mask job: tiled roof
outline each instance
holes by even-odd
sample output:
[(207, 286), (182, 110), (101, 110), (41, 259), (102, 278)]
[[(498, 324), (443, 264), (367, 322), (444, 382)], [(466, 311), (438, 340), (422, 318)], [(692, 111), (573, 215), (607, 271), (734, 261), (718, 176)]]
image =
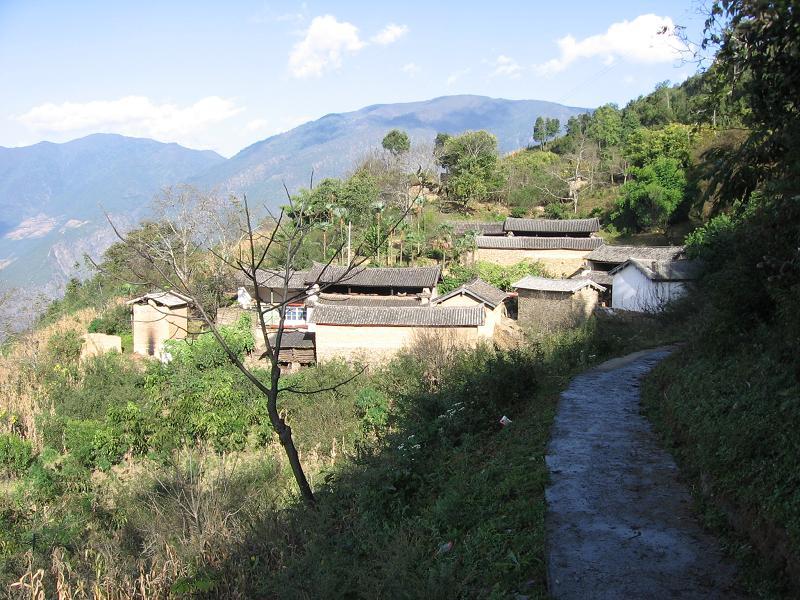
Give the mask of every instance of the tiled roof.
[(435, 307), (431, 306), (413, 307), (370, 307), (336, 306), (321, 304), (314, 309), (310, 321), (319, 325), (435, 327), (475, 327), (483, 325), (485, 317), (483, 307), (479, 305), (471, 307)]
[(611, 286), (614, 278), (607, 271), (595, 270), (587, 270), (572, 278), (587, 278), (602, 286)]
[(599, 231), (600, 227), (598, 218), (576, 219), (525, 219), (508, 217), (505, 221), (504, 226), (505, 231), (532, 233), (593, 233)]
[(668, 261), (677, 259), (683, 252), (684, 246), (618, 246), (605, 244), (592, 252), (586, 258), (591, 261), (613, 263), (622, 263), (629, 259), (633, 258), (643, 260)]
[(691, 260), (663, 261), (643, 261), (636, 259), (631, 259), (609, 271), (611, 275), (614, 275), (630, 265), (634, 266), (640, 271), (649, 279), (653, 281), (688, 281), (697, 279), (700, 265), (697, 261)]
[(432, 304), (438, 304), (448, 299), (465, 293), (486, 304), (494, 308), (504, 301), (508, 297), (508, 293), (497, 288), (479, 278), (473, 280), (446, 294), (437, 297), (432, 300)]
[[(257, 271), (257, 275), (259, 286), (270, 288), (283, 288), (286, 281), (286, 271), (282, 269), (261, 269)], [(297, 290), (306, 288), (305, 282), (308, 274), (308, 271), (299, 271), (289, 270), (288, 289), (293, 289)]]
[(389, 307), (420, 306), (421, 302), (419, 296), (414, 295), (408, 296), (399, 296), (395, 295), (389, 296), (359, 295), (335, 294), (323, 292), (319, 294), (319, 303), (324, 304), (344, 306), (362, 306)]
[(187, 305), (192, 303), (192, 299), (177, 292), (152, 292), (131, 300), (126, 303), (129, 305), (152, 301), (155, 303), (168, 308), (176, 308)]
[[(314, 348), (315, 344), (314, 334), (303, 331), (284, 331), (281, 338), (281, 348)], [(269, 334), (270, 344), (274, 346), (277, 333)]]
[(511, 286), (516, 289), (522, 289), (538, 291), (565, 292), (574, 293), (588, 286), (600, 291), (605, 291), (602, 286), (587, 278), (559, 279), (555, 279), (533, 276), (527, 276)]
[(440, 277), (440, 267), (378, 268), (368, 268), (361, 266), (350, 268), (344, 266), (326, 265), (315, 263), (313, 268), (306, 274), (306, 284), (312, 284), (318, 282), (322, 286), (328, 284), (359, 287), (408, 288), (432, 288), (436, 286)]
[(451, 221), (446, 223), (452, 228), (453, 235), (460, 236), (465, 234), (470, 231), (474, 231), (481, 235), (504, 235), (504, 225), (503, 221), (489, 222)]
[(604, 243), (602, 238), (589, 237), (585, 238), (555, 237), (533, 237), (519, 236), (503, 237), (479, 236), (476, 240), (477, 249), (510, 249), (533, 250), (558, 249), (581, 250), (593, 250)]

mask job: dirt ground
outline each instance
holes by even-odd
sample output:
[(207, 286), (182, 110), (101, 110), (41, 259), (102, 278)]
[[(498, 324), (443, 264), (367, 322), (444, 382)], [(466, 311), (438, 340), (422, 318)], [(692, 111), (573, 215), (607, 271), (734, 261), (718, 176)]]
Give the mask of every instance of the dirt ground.
[(742, 594), (734, 585), (735, 569), (723, 556), (716, 540), (701, 528), (692, 510), (689, 490), (680, 482), (678, 470), (671, 456), (660, 447), (648, 421), (640, 413), (639, 383), (642, 377), (672, 350), (666, 347), (612, 360), (575, 378), (561, 397), (547, 458), (552, 481), (547, 489), (548, 579), (552, 596), (561, 599), (741, 598)]

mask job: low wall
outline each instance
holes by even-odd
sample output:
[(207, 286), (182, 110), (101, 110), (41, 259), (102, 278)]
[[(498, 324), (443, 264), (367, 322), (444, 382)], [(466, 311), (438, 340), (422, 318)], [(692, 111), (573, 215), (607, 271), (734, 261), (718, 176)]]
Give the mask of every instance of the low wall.
[(87, 333), (82, 335), (83, 343), (79, 359), (83, 360), (109, 352), (122, 353), (121, 336), (110, 335), (99, 333)]

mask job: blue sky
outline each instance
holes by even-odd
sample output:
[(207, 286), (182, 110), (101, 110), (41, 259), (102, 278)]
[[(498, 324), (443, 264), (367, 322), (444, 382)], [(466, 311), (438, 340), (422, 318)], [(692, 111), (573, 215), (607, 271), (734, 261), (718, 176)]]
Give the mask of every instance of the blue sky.
[(161, 1), (52, 1), (0, 0), (0, 146), (26, 145), (43, 140), (64, 141), (94, 132), (115, 132), (216, 150), (227, 157), (253, 142), (328, 113), (350, 111), (375, 103), (411, 101), (464, 93), (516, 99), (541, 99), (590, 108), (611, 101), (621, 104), (652, 89), (660, 80), (680, 81), (695, 71), (694, 65), (681, 60), (680, 42), (670, 33), (674, 25), (684, 26), (689, 40), (700, 40), (703, 19), (694, 1), (584, 2), (363, 2)]

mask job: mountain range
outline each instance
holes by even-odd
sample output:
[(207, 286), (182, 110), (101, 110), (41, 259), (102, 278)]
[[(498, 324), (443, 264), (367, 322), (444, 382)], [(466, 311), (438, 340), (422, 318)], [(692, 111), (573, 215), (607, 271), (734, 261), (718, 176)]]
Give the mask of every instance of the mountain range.
[(485, 129), (497, 136), (501, 152), (507, 152), (529, 144), (533, 121), (539, 116), (561, 119), (562, 123), (587, 109), (534, 100), (509, 100), (467, 95), (442, 97), (420, 102), (372, 105), (353, 112), (331, 114), (258, 142), (227, 159), (214, 152), (193, 150), (177, 144), (111, 134), (96, 134), (61, 144), (42, 142), (28, 147), (0, 148), (0, 288), (16, 287), (44, 292), (48, 297), (58, 296), (68, 278), (81, 271), (76, 267), (86, 253), (97, 258), (115, 239), (105, 218), (106, 213), (124, 228), (132, 227), (147, 214), (148, 202), (166, 185), (187, 183), (248, 196), (273, 207), (283, 202), (283, 183), (292, 191), (308, 184), (309, 178), (340, 177), (352, 169), (358, 159), (380, 146), (384, 134), (393, 127), (407, 131), (414, 145), (432, 142), (437, 132), (457, 134), (467, 130)]

